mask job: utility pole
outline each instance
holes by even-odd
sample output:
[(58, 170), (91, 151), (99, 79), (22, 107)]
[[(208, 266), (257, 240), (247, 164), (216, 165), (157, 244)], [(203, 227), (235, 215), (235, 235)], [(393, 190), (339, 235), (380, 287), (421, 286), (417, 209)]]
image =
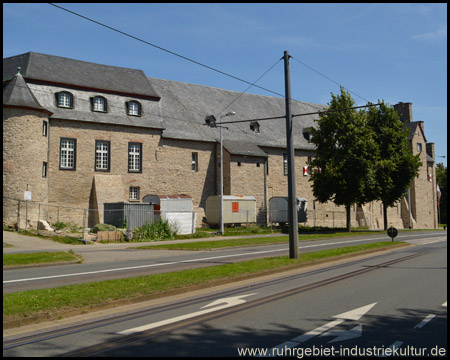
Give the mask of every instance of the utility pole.
[(296, 192), (295, 173), (295, 160), (293, 136), (292, 119), (290, 108), (291, 91), (290, 86), (289, 57), (289, 52), (284, 50), (285, 87), (286, 119), (287, 151), (288, 175), (288, 212), (289, 234), (289, 253), (290, 259), (298, 259), (299, 255), (298, 250), (298, 229), (297, 206)]

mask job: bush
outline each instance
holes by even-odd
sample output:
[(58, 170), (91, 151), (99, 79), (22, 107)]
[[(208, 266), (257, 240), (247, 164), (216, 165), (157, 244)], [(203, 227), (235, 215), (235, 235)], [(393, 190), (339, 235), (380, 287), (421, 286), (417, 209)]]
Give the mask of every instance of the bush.
[(158, 222), (151, 224), (144, 224), (143, 226), (134, 229), (133, 237), (133, 241), (152, 241), (171, 240), (175, 239), (175, 233), (171, 228), (168, 220), (159, 220)]
[(112, 231), (116, 230), (116, 227), (112, 225), (106, 224), (97, 224), (92, 228), (92, 232), (95, 233), (97, 233), (99, 231)]

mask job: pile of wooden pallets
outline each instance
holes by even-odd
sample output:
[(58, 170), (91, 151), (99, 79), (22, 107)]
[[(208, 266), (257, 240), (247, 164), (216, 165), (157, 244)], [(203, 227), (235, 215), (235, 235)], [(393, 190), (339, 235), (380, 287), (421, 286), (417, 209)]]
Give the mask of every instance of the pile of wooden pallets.
[(98, 231), (97, 234), (97, 241), (107, 241), (112, 242), (112, 241), (116, 242), (120, 241), (124, 239), (124, 236), (122, 232), (117, 230), (113, 230), (115, 231)]

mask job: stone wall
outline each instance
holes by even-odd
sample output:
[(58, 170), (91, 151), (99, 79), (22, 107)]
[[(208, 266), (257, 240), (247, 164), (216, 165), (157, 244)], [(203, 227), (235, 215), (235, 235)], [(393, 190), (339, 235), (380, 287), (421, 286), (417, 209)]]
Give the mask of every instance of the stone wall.
[[(31, 191), (32, 201), (46, 203), (48, 200), (48, 170), (47, 177), (43, 177), (43, 163), (48, 161), (48, 136), (43, 136), (43, 123), (48, 121), (47, 115), (42, 112), (31, 110), (11, 108), (3, 108), (3, 197), (23, 200), (25, 190)], [(17, 202), (8, 201), (7, 206), (3, 208), (3, 223), (13, 224), (17, 222)], [(30, 207), (27, 218), (31, 221), (37, 221), (38, 215), (38, 207)], [(19, 225), (24, 228), (25, 223)], [(25, 216), (22, 217), (24, 222)]]
[[(215, 195), (214, 170), (214, 144), (186, 141), (176, 141), (162, 137), (159, 130), (77, 122), (69, 121), (52, 120), (50, 154), (50, 202), (72, 204), (72, 206), (102, 210), (104, 202), (130, 201), (128, 196), (130, 186), (139, 188), (139, 202), (145, 195), (152, 194), (168, 195), (184, 193), (192, 196), (194, 209), (204, 208), (208, 195)], [(61, 137), (77, 138), (76, 170), (59, 170), (59, 149)], [(95, 140), (110, 140), (110, 172), (94, 171)], [(128, 173), (128, 142), (142, 143), (142, 173)], [(198, 171), (192, 171), (192, 152), (198, 153)], [(113, 183), (107, 181), (109, 177), (114, 179)], [(92, 221), (97, 218), (91, 213)]]
[[(197, 226), (201, 225), (208, 196), (219, 194), (220, 174), (219, 161), (220, 147), (217, 143), (169, 139), (159, 130), (144, 128), (66, 120), (50, 119), (47, 136), (42, 136), (42, 123), (49, 119), (42, 112), (6, 108), (3, 113), (3, 171), (4, 197), (22, 199), (27, 183), (32, 194), (32, 201), (70, 207), (74, 210), (58, 209), (58, 220), (80, 222), (83, 218), (83, 209), (88, 209), (88, 226), (102, 221), (103, 202), (129, 201), (129, 186), (140, 188), (139, 201), (146, 195), (152, 194), (167, 195), (184, 193), (192, 196), (194, 209), (197, 213)], [(237, 156), (224, 151), (224, 195), (255, 195), (257, 209), (260, 213), (268, 208), (269, 198), (276, 196), (287, 196), (287, 177), (284, 173), (283, 154), (287, 150), (278, 148), (264, 148), (269, 158)], [(419, 129), (412, 139), (413, 153), (418, 153), (417, 144), (422, 143), (421, 161), (424, 165), (411, 187), (411, 204), (414, 228), (433, 228), (437, 225), (434, 163), (427, 162), (426, 141)], [(303, 176), (303, 167), (307, 165), (312, 152), (295, 150), (296, 196), (308, 199), (309, 216), (306, 225), (316, 226), (345, 227), (345, 209), (330, 202), (322, 204), (314, 200), (310, 175)], [(375, 202), (360, 207), (352, 206), (352, 226), (368, 226), (372, 228), (383, 228), (383, 217), (381, 203)], [(76, 170), (63, 170), (59, 169), (60, 141), (61, 137), (76, 138)], [(95, 140), (106, 140), (110, 142), (110, 171), (95, 171)], [(396, 207), (388, 209), (388, 223), (398, 227), (409, 225), (407, 200), (403, 199)], [(128, 142), (142, 143), (142, 173), (128, 173)], [(4, 201), (4, 220), (14, 223), (17, 219), (17, 203)], [(198, 170), (192, 170), (192, 153), (198, 154)], [(44, 160), (48, 162), (47, 177), (42, 177), (42, 164)], [(29, 218), (37, 218), (37, 210), (30, 209)], [(264, 221), (264, 214), (257, 216)], [(53, 210), (51, 222), (55, 217)], [(433, 146), (428, 144), (430, 152)]]

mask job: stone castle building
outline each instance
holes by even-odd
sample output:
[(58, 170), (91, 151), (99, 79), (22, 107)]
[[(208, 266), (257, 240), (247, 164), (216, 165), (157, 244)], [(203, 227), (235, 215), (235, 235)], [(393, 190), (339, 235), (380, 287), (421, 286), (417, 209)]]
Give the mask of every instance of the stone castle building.
[[(28, 190), (31, 198), (27, 215), (32, 225), (38, 218), (56, 222), (55, 208), (59, 219), (80, 224), (83, 217), (86, 227), (103, 221), (103, 204), (114, 202), (140, 202), (147, 194), (188, 194), (192, 197), (199, 227), (205, 215), (206, 198), (220, 193), (219, 129), (206, 125), (207, 122), (266, 118), (283, 116), (285, 112), (284, 99), (266, 96), (243, 94), (227, 90), (148, 77), (140, 70), (98, 64), (32, 52), (3, 59), (3, 223), (10, 224), (24, 220), (23, 209), (24, 192)], [(266, 223), (269, 198), (276, 196), (287, 196), (287, 174), (285, 120), (280, 120), (229, 123), (223, 130), (224, 164), (224, 194), (255, 196), (259, 222)], [(402, 228), (437, 228), (434, 155), (434, 144), (426, 141), (423, 121), (413, 122), (411, 103), (400, 103), (394, 106), (410, 131), (409, 137), (414, 154), (420, 152), (423, 166), (411, 187), (409, 199), (404, 199), (395, 208), (389, 208), (388, 219), (392, 225)], [(294, 133), (297, 196), (308, 199), (308, 225), (331, 226), (345, 210), (331, 203), (321, 204), (313, 199), (307, 168), (315, 149), (309, 141), (309, 131), (318, 115), (296, 117)], [(383, 228), (382, 203), (374, 202), (354, 209), (352, 224)], [(323, 109), (325, 105), (292, 101), (292, 114), (310, 113)], [(237, 112), (235, 118), (222, 116), (229, 110)], [(345, 215), (340, 216), (341, 227), (345, 225)]]

